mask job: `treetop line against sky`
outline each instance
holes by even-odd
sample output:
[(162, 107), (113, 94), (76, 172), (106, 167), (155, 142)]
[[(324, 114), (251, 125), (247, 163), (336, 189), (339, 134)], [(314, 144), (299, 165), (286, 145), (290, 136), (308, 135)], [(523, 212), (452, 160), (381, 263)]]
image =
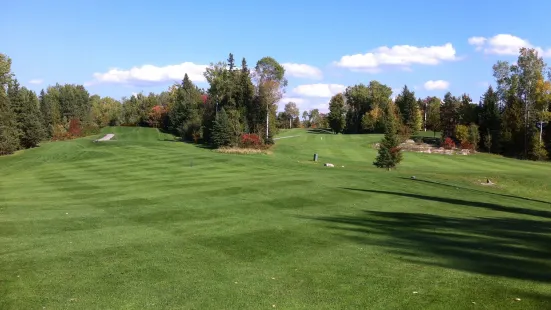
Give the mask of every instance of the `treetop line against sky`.
[(78, 3), (63, 0), (50, 3), (39, 1), (10, 2), (3, 5), (4, 15), (0, 21), (3, 37), (0, 49), (13, 59), (12, 69), (23, 84), (36, 91), (56, 82), (84, 84), (92, 93), (118, 98), (142, 91), (146, 93), (163, 91), (174, 82), (182, 79), (185, 72), (199, 87), (208, 87), (202, 72), (209, 63), (225, 60), (231, 51), (239, 61), (244, 56), (251, 65), (264, 56), (271, 56), (284, 65), (289, 83), (285, 96), (280, 102), (280, 109), (289, 101), (295, 102), (301, 110), (317, 108), (326, 113), (330, 97), (350, 85), (377, 80), (392, 87), (396, 96), (406, 83), (420, 97), (434, 95), (442, 97), (448, 89), (454, 94), (469, 93), (475, 102), (493, 80), (491, 67), (498, 60), (515, 61), (520, 47), (534, 47), (546, 61), (551, 57), (551, 41), (541, 29), (550, 29), (551, 23), (544, 15), (551, 7), (547, 1), (536, 1), (533, 5), (511, 9), (497, 1), (459, 1), (453, 4), (434, 1), (394, 3), (369, 3), (362, 1), (343, 1), (321, 5), (313, 1), (280, 1), (276, 4), (244, 1), (237, 4), (215, 1), (200, 3), (189, 1), (136, 2), (124, 1), (93, 1)]

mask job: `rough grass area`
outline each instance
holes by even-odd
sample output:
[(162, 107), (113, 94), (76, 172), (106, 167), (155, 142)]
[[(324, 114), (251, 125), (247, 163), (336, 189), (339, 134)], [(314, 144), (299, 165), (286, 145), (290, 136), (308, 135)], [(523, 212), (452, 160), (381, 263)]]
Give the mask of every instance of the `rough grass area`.
[[(408, 152), (398, 170), (390, 172), (372, 166), (377, 151), (370, 146), (382, 137), (378, 135), (336, 135), (300, 130), (287, 131), (284, 135), (297, 137), (278, 140), (271, 156), (229, 156), (178, 141), (151, 128), (107, 128), (103, 133), (114, 133), (117, 139), (108, 143), (92, 143), (97, 137), (51, 143), (0, 160), (0, 309), (477, 309), (551, 309), (551, 165), (480, 154), (469, 156), (441, 156)], [(480, 185), (488, 177), (496, 186)], [(327, 161), (339, 168), (329, 169), (322, 166)], [(319, 154), (319, 163), (312, 162), (313, 153)]]

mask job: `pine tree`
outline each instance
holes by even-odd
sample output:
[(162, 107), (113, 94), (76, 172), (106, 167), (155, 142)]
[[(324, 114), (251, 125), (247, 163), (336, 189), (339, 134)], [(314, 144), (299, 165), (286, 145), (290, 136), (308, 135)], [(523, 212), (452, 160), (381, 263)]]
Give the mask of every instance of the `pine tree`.
[(29, 148), (36, 147), (44, 137), (44, 129), (40, 117), (40, 113), (38, 105), (38, 99), (35, 93), (24, 88), (21, 90), (24, 94), (24, 100), (20, 115), (18, 115), (18, 121), (20, 125), (21, 137), (20, 141), (22, 146), (25, 148)]
[(11, 154), (19, 149), (19, 131), (15, 113), (9, 99), (9, 95), (6, 93), (6, 89), (8, 89), (12, 86), (11, 59), (4, 54), (0, 53), (0, 155), (4, 155)]
[(229, 119), (227, 113), (223, 107), (218, 113), (214, 122), (211, 135), (212, 135), (212, 144), (217, 147), (227, 146), (231, 144), (231, 129)]
[(0, 84), (0, 155), (4, 155), (11, 154), (19, 149), (19, 132), (16, 120), (15, 114), (12, 109), (7, 95), (5, 93), (3, 88)]
[(402, 157), (401, 149), (399, 147), (400, 142), (397, 134), (396, 123), (393, 118), (393, 114), (390, 108), (387, 108), (385, 115), (385, 137), (381, 140), (378, 152), (378, 156), (373, 164), (379, 168), (386, 168), (389, 170), (396, 167), (401, 161)]
[(395, 101), (400, 113), (401, 117), (401, 122), (408, 127), (411, 132), (416, 132), (420, 131), (422, 122), (419, 105), (415, 97), (415, 93), (409, 90), (407, 86), (404, 86), (401, 94), (397, 97)]
[(489, 152), (498, 152), (500, 128), (501, 126), (501, 115), (499, 109), (499, 99), (498, 95), (490, 85), (482, 97), (482, 104), (480, 108), (479, 120), (480, 132), (484, 134), (484, 147)]

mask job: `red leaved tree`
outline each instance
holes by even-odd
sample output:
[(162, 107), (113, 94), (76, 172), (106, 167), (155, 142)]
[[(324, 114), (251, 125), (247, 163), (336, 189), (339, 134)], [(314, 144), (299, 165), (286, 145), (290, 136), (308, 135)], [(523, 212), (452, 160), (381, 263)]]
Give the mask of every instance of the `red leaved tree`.
[(163, 106), (157, 105), (151, 109), (151, 110), (148, 115), (148, 120), (149, 126), (155, 128), (159, 128), (161, 124), (163, 117), (166, 112), (165, 108)]
[(73, 138), (80, 137), (82, 134), (82, 128), (80, 120), (78, 118), (74, 118), (70, 120), (68, 131), (69, 135)]

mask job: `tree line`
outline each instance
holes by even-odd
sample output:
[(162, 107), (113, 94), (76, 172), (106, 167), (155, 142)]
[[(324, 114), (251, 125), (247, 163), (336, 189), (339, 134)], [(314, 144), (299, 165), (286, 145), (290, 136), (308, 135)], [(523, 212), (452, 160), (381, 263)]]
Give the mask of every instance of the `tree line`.
[[(62, 140), (97, 133), (100, 128), (107, 126), (147, 126), (170, 132), (186, 140), (211, 144), (217, 147), (245, 146), (250, 147), (262, 147), (273, 143), (273, 137), (278, 131), (277, 103), (281, 98), (287, 84), (284, 67), (271, 57), (265, 57), (259, 60), (253, 69), (249, 69), (245, 58), (242, 59), (240, 67), (236, 65), (233, 54), (230, 53), (227, 60), (211, 64), (203, 73), (209, 85), (207, 90), (200, 88), (193, 83), (186, 74), (180, 83), (176, 83), (161, 93), (137, 94), (117, 100), (112, 98), (89, 94), (84, 86), (70, 84), (49, 86), (38, 95), (25, 87), (21, 87), (16, 77), (11, 71), (11, 59), (6, 55), (0, 53), (0, 155), (10, 154), (20, 149), (36, 147), (42, 140)], [(291, 125), (297, 122), (292, 118)]]
[(374, 80), (367, 85), (361, 84), (348, 87), (343, 93), (333, 96), (329, 103), (329, 113), (327, 117), (330, 128), (336, 133), (385, 133), (390, 129), (403, 141), (423, 129), (441, 133), (440, 142), (448, 146), (478, 150), (521, 158), (537, 160), (548, 160), (551, 149), (551, 126), (547, 125), (551, 118), (551, 71), (535, 49), (521, 48), (516, 63), (498, 61), (492, 68), (497, 87), (489, 86), (478, 103), (474, 102), (468, 94), (454, 96), (449, 92), (441, 99), (437, 97), (416, 98), (415, 93), (406, 86), (393, 101), (391, 88)]
[(350, 86), (344, 92), (331, 97), (329, 104), (329, 114), (324, 114), (316, 109), (300, 112), (296, 104), (292, 102), (287, 103), (282, 112), (277, 113), (277, 102), (281, 99), (287, 85), (284, 68), (273, 57), (264, 57), (250, 69), (245, 58), (237, 65), (231, 52), (227, 60), (211, 64), (203, 73), (209, 85), (207, 89), (197, 87), (186, 74), (181, 82), (174, 84), (161, 93), (137, 94), (117, 100), (90, 94), (84, 86), (71, 84), (49, 86), (38, 94), (20, 85), (11, 69), (11, 59), (0, 53), (0, 154), (10, 154), (19, 149), (34, 147), (44, 140), (62, 140), (96, 133), (104, 126), (147, 126), (173, 133), (185, 140), (209, 144), (218, 147), (262, 147), (271, 145), (275, 134), (282, 128), (306, 127), (331, 129), (336, 133), (356, 134), (367, 133), (382, 133), (392, 129), (402, 142), (421, 130), (440, 132), (441, 143), (522, 158), (541, 160), (548, 159), (551, 148), (551, 127), (546, 124), (550, 120), (551, 94), (550, 74), (546, 64), (534, 49), (521, 48), (516, 64), (500, 60), (492, 67), (497, 87), (489, 87), (477, 104), (467, 95), (455, 96), (448, 92), (442, 99), (434, 96), (419, 98), (406, 85), (396, 98), (392, 99), (392, 88), (377, 81)]

